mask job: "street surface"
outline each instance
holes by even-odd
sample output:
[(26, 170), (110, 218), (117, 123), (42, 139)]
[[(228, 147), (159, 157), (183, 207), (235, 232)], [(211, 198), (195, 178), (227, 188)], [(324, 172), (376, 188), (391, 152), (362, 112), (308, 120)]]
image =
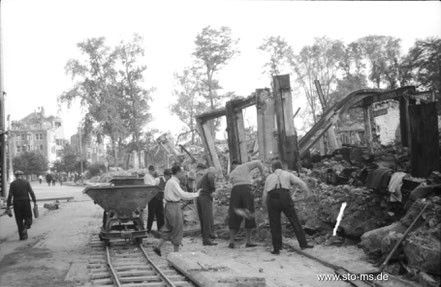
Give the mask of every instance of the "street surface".
[[(6, 216), (0, 217), (1, 234), (0, 239), (0, 287), (90, 286), (87, 268), (91, 237), (97, 234), (100, 227), (102, 215), (102, 209), (91, 201), (88, 196), (82, 193), (83, 187), (59, 186), (49, 187), (45, 184), (31, 183), (38, 198), (44, 198), (68, 196), (74, 196), (74, 201), (70, 202), (62, 201), (58, 210), (48, 210), (43, 208), (43, 204), (48, 202), (39, 202), (40, 217), (34, 220), (32, 227), (28, 232), (30, 238), (25, 241), (19, 241), (14, 218)], [(261, 246), (254, 248), (245, 248), (241, 246), (233, 250), (227, 248), (227, 241), (218, 239), (219, 246), (209, 247), (202, 246), (201, 237), (185, 237), (182, 251), (201, 251), (240, 272), (265, 277), (269, 286), (350, 286), (343, 282), (319, 282), (316, 274), (333, 274), (332, 270), (316, 262), (294, 253), (283, 250), (280, 256), (275, 256), (269, 253), (269, 247)], [(341, 262), (349, 264), (356, 264), (362, 252), (355, 248), (336, 248), (318, 246), (309, 252), (316, 255), (322, 255), (330, 259), (341, 258)], [(166, 253), (172, 250), (171, 244), (166, 244), (164, 248)], [(288, 241), (297, 246), (295, 239)], [(144, 241), (155, 240), (149, 238)]]

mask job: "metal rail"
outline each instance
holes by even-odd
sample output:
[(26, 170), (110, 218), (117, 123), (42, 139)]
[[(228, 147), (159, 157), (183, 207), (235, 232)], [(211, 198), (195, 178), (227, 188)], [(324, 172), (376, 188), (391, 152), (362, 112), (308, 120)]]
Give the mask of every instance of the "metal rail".
[(176, 285), (172, 282), (170, 280), (154, 263), (148, 256), (147, 252), (146, 252), (141, 243), (140, 245), (139, 243), (139, 247), (144, 255), (144, 256), (146, 259), (152, 266), (161, 277), (166, 283), (169, 287), (176, 287)]
[[(161, 278), (168, 287), (176, 287), (176, 286), (160, 269), (149, 257), (146, 251), (142, 245), (142, 243), (138, 245), (138, 246), (143, 254), (148, 263), (151, 265)], [(118, 276), (118, 274), (113, 264), (112, 264), (110, 252), (109, 247), (110, 246), (106, 245), (106, 262), (108, 267), (111, 274), (112, 280), (115, 286), (119, 287), (123, 286)]]
[(107, 266), (108, 266), (111, 273), (112, 279), (114, 280), (112, 280), (117, 287), (122, 287), (121, 283), (119, 279), (116, 271), (111, 261), (109, 249), (109, 247), (106, 243), (106, 256)]

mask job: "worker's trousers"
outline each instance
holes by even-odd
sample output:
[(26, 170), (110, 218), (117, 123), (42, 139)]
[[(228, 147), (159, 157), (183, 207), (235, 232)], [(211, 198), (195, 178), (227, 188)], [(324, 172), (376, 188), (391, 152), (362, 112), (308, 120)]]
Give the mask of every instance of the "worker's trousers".
[(155, 196), (149, 203), (148, 206), (147, 230), (150, 231), (152, 227), (154, 220), (156, 216), (157, 229), (159, 231), (164, 224), (164, 211), (163, 200)]
[(19, 235), (20, 240), (24, 237), (25, 233), (23, 232), (25, 226), (27, 230), (31, 227), (32, 221), (32, 212), (31, 205), (29, 200), (25, 200), (21, 201), (14, 201), (13, 206), (14, 204), (14, 213), (18, 229)]
[(291, 224), (294, 230), (297, 239), (299, 243), (302, 248), (307, 245), (305, 234), (300, 223), (294, 207), (294, 203), (290, 195), (290, 190), (281, 188), (277, 188), (272, 190), (268, 194), (267, 203), (269, 218), (270, 228), (272, 237), (272, 241), (274, 250), (280, 250), (282, 247), (282, 237), (281, 214), (283, 212)]
[(196, 200), (197, 206), (197, 210), (200, 222), (203, 241), (205, 243), (210, 242), (210, 236), (213, 235), (214, 231), (213, 205), (213, 200), (211, 196), (206, 194), (201, 194)]

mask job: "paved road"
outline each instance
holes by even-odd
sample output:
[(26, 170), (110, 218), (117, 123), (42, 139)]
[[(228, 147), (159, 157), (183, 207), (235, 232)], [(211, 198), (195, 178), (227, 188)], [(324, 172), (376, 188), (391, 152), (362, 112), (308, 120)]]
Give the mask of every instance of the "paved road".
[[(14, 218), (6, 216), (0, 217), (1, 232), (0, 237), (0, 286), (16, 287), (37, 286), (79, 286), (74, 282), (64, 281), (74, 263), (83, 261), (89, 250), (88, 245), (90, 241), (91, 234), (98, 232), (102, 214), (101, 208), (93, 203), (88, 196), (82, 193), (83, 187), (59, 186), (52, 186), (36, 183), (31, 183), (38, 199), (43, 198), (73, 196), (74, 202), (61, 201), (59, 210), (50, 211), (42, 207), (45, 202), (39, 202), (40, 217), (34, 220), (32, 227), (28, 232), (30, 238), (25, 241), (19, 241)], [(84, 270), (84, 276), (88, 273)]]

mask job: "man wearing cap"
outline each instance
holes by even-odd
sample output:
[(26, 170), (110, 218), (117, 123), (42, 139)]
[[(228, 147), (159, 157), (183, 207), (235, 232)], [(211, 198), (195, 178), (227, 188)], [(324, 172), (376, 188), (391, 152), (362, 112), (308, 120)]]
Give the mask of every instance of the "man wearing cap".
[(160, 192), (149, 202), (148, 207), (147, 232), (150, 232), (155, 218), (156, 217), (157, 228), (158, 232), (164, 224), (164, 208), (163, 204), (164, 194), (164, 190), (166, 183), (171, 177), (171, 170), (167, 168), (164, 172), (163, 176), (156, 178), (156, 185), (161, 188)]
[(29, 195), (34, 203), (34, 206), (37, 206), (36, 202), (36, 198), (34, 193), (29, 182), (24, 179), (24, 173), (21, 171), (16, 171), (15, 174), (16, 179), (10, 185), (9, 194), (7, 200), (7, 207), (9, 210), (13, 202), (14, 209), (14, 213), (18, 229), (20, 241), (28, 239), (27, 230), (31, 228), (32, 220), (32, 212)]
[(254, 213), (254, 195), (252, 189), (252, 182), (251, 171), (258, 168), (263, 176), (264, 174), (264, 167), (261, 161), (257, 160), (241, 164), (238, 160), (233, 160), (231, 164), (230, 182), (232, 183), (233, 187), (231, 193), (229, 211), (229, 221), (230, 237), (229, 248), (235, 248), (234, 239), (240, 227), (243, 218), (241, 214), (244, 212), (246, 233), (246, 247), (255, 247), (256, 244), (251, 243), (251, 237), (252, 229), (256, 227), (256, 222), (252, 214)]
[(305, 193), (305, 196), (312, 194), (305, 182), (290, 172), (283, 170), (282, 164), (280, 160), (272, 160), (272, 169), (273, 173), (268, 176), (265, 183), (262, 199), (263, 202), (267, 204), (271, 234), (272, 236), (273, 249), (272, 254), (278, 254), (282, 248), (282, 238), (281, 213), (283, 212), (292, 225), (297, 239), (302, 249), (314, 247), (312, 245), (308, 245), (304, 231), (300, 223), (294, 207), (294, 202), (291, 196), (291, 191), (293, 186), (298, 187)]
[(164, 191), (164, 198), (166, 202), (165, 209), (165, 223), (161, 230), (162, 237), (157, 246), (153, 248), (154, 252), (161, 256), (161, 248), (165, 241), (171, 241), (175, 252), (179, 252), (179, 246), (181, 245), (183, 236), (183, 228), (184, 220), (180, 202), (182, 199), (187, 200), (191, 200), (198, 197), (200, 192), (192, 193), (183, 191), (180, 186), (179, 179), (183, 174), (183, 168), (177, 165), (172, 167), (172, 175), (171, 179), (167, 181)]

